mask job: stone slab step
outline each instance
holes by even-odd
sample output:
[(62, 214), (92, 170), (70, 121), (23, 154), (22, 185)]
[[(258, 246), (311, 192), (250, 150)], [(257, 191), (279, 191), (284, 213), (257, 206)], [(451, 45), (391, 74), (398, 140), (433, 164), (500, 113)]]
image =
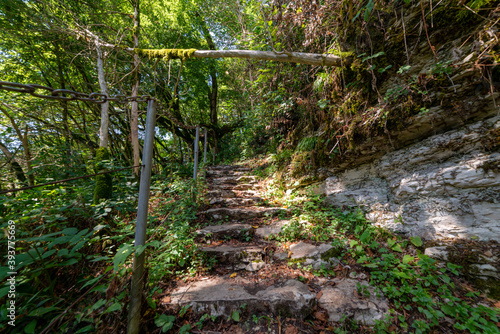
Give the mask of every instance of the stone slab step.
[(210, 256), (214, 257), (221, 263), (230, 265), (235, 266), (233, 265), (249, 264), (253, 262), (261, 262), (265, 253), (264, 248), (257, 246), (241, 246), (219, 245), (221, 246), (209, 247), (200, 247), (201, 251), (206, 252)]
[(235, 185), (229, 184), (221, 184), (219, 185), (213, 185), (214, 188), (217, 188), (225, 190), (236, 190), (240, 191), (247, 190), (253, 190), (258, 188), (260, 187), (256, 184), (239, 184)]
[(225, 236), (236, 238), (245, 233), (253, 230), (252, 226), (248, 224), (223, 224), (225, 225), (220, 225), (208, 226), (203, 228), (196, 231), (197, 234), (206, 236), (211, 234), (218, 237)]
[(266, 216), (272, 216), (287, 211), (286, 209), (277, 207), (263, 208), (265, 207), (250, 207), (246, 208), (213, 208), (203, 212), (207, 218), (217, 219), (218, 220), (227, 218), (233, 220), (239, 220), (253, 218), (257, 218)]
[(256, 229), (255, 234), (260, 237), (265, 238), (267, 238), (272, 235), (276, 235), (280, 233), (282, 231), (283, 227), (287, 225), (289, 222), (289, 220), (279, 220), (268, 225), (262, 226)]
[[(377, 298), (377, 293), (374, 288), (368, 285), (368, 282), (349, 279), (334, 279), (335, 286), (327, 286), (322, 288), (322, 294), (319, 300), (319, 305), (328, 311), (329, 321), (338, 322), (345, 316), (350, 317), (359, 324), (370, 325), (375, 325), (376, 320), (382, 320), (389, 312), (389, 307), (387, 299), (382, 296)], [(358, 283), (361, 288), (358, 288)]]
[(242, 312), (243, 306), (246, 314), (272, 313), (276, 315), (292, 317), (302, 319), (309, 315), (312, 311), (316, 301), (314, 293), (310, 292), (306, 285), (296, 280), (289, 280), (281, 282), (266, 288), (249, 282), (245, 283), (237, 282), (233, 279), (215, 278), (196, 282), (191, 285), (177, 289), (171, 293), (171, 302), (180, 306), (191, 305), (194, 313), (206, 313), (212, 316), (219, 316), (230, 317), (233, 311)]
[(213, 178), (212, 183), (216, 185), (227, 184), (238, 184), (243, 183), (252, 184), (257, 182), (257, 178), (254, 176), (249, 176), (246, 175), (242, 176), (229, 176), (219, 177)]
[(237, 195), (234, 191), (228, 190), (222, 190), (218, 189), (216, 190), (211, 190), (207, 192), (208, 196), (216, 198), (233, 198), (237, 196)]
[(242, 171), (224, 170), (207, 170), (207, 176), (217, 177), (222, 176), (241, 176), (246, 174), (247, 172)]
[(263, 202), (263, 199), (259, 197), (254, 197), (246, 198), (240, 197), (236, 197), (234, 198), (214, 198), (209, 201), (210, 205), (220, 205), (232, 207), (241, 206), (245, 207), (246, 206), (254, 206), (258, 204)]
[(213, 189), (215, 190), (210, 190), (207, 192), (208, 196), (215, 198), (219, 197), (224, 198), (232, 198), (236, 197), (249, 198), (256, 197), (260, 196), (258, 191), (251, 190), (239, 191), (238, 192), (231, 190), (217, 189)]
[(288, 258), (292, 260), (300, 261), (303, 266), (311, 266), (314, 270), (318, 270), (322, 268), (328, 269), (336, 266), (340, 263), (339, 259), (335, 256), (337, 251), (334, 247), (327, 243), (316, 245), (304, 242), (299, 242), (289, 246), (289, 253), (278, 253), (274, 254), (275, 259), (282, 260)]
[(207, 171), (238, 171), (245, 172), (253, 170), (251, 168), (239, 165), (216, 165), (218, 166), (213, 166), (209, 168), (207, 168)]

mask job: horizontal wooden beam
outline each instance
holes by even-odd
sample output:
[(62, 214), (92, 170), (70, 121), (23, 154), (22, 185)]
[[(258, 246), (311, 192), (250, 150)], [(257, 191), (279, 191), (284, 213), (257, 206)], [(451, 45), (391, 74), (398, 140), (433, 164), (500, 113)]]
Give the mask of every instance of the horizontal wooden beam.
[(185, 49), (129, 49), (143, 56), (151, 58), (176, 59), (181, 59), (185, 60), (192, 57), (199, 58), (238, 58), (284, 62), (288, 62), (321, 66), (335, 66), (339, 67), (350, 63), (348, 56), (343, 58), (337, 55), (293, 52), (256, 51), (248, 50), (207, 50)]
[(330, 54), (322, 54), (308, 53), (292, 52), (280, 53), (269, 51), (234, 50), (195, 50), (191, 57), (202, 58), (240, 58), (260, 60), (267, 60), (283, 62), (287, 62), (323, 66), (341, 66), (350, 63), (347, 59), (343, 59), (338, 56)]

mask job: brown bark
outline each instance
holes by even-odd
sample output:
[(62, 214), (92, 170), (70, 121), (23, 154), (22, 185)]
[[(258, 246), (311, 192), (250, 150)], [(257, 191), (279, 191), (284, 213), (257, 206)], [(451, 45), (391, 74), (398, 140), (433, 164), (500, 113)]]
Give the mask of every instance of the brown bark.
[[(138, 104), (135, 100), (131, 104), (131, 118), (130, 122), (131, 132), (131, 142), (133, 153), (133, 162), (134, 166), (140, 165), (140, 153), (138, 133)], [(136, 0), (134, 8), (134, 27), (133, 29), (134, 33), (133, 38), (134, 44), (134, 48), (138, 48), (139, 44), (140, 22), (140, 15), (139, 0)], [(135, 80), (134, 84), (132, 88), (132, 96), (139, 96), (140, 71), (139, 67), (140, 63), (140, 59), (138, 54), (134, 54), (133, 59), (133, 63), (135, 74)], [(135, 168), (134, 172), (138, 177), (140, 168)]]
[(21, 131), (15, 120), (5, 108), (0, 107), (0, 111), (10, 120), (11, 124), (22, 143), (24, 153), (24, 157), (26, 161), (26, 168), (28, 172), (28, 185), (33, 186), (35, 182), (35, 178), (32, 172), (32, 168), (31, 161), (32, 157), (28, 140), (28, 127), (26, 124), (24, 135)]
[(21, 184), (26, 185), (26, 177), (22, 168), (20, 164), (15, 160), (13, 155), (8, 149), (1, 141), (0, 144), (0, 149), (4, 154), (6, 156), (7, 162), (11, 168), (11, 170), (15, 173), (16, 177), (20, 182)]

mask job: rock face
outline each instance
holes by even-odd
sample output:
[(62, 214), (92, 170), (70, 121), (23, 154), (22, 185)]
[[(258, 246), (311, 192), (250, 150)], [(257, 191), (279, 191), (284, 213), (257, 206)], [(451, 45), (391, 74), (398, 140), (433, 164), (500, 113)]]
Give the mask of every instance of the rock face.
[(385, 315), (388, 314), (389, 307), (386, 299), (377, 297), (373, 287), (370, 287), (366, 281), (358, 281), (351, 279), (345, 279), (341, 280), (335, 279), (335, 286), (331, 287), (326, 287), (321, 290), (323, 293), (319, 300), (319, 305), (328, 311), (329, 321), (339, 322), (343, 316), (351, 317), (360, 324), (370, 325), (374, 325), (377, 320), (382, 320)]
[(325, 190), (327, 203), (336, 206), (359, 206), (367, 211), (367, 217), (375, 223), (401, 233), (433, 239), (452, 238), (477, 238), (481, 240), (500, 240), (500, 151), (487, 151), (485, 141), (500, 130), (500, 116), (495, 112), (483, 111), (490, 117), (454, 130), (431, 136), (424, 140), (401, 149), (386, 154), (370, 163), (365, 164), (330, 177), (316, 188)]

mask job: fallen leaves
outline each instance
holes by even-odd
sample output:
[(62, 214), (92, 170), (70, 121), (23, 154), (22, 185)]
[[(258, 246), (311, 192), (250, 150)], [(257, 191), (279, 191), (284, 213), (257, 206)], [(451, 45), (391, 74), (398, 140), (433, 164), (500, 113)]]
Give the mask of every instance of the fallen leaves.
[(314, 317), (318, 320), (324, 322), (326, 322), (328, 319), (325, 313), (323, 312), (318, 311), (314, 313)]

